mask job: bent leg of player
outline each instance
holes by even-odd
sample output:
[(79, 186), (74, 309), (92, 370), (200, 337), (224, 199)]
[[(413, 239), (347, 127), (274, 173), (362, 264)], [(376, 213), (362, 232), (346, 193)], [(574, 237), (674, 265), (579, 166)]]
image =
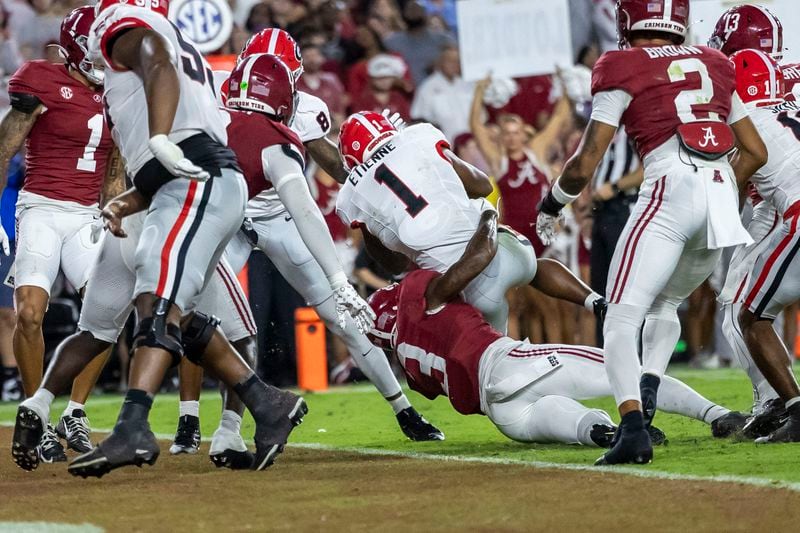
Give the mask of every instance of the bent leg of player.
[[(780, 231), (774, 234), (769, 247), (757, 259), (755, 269), (739, 319), (745, 341), (755, 362), (760, 370), (784, 402), (789, 416), (785, 423), (765, 437), (757, 440), (766, 442), (800, 442), (800, 388), (792, 371), (791, 360), (787, 349), (773, 327), (773, 320), (783, 308), (800, 298), (800, 259), (796, 256), (800, 246), (800, 232), (797, 228), (799, 215), (795, 214), (785, 219)], [(745, 433), (749, 433), (750, 428), (745, 426)]]
[(413, 440), (443, 440), (443, 433), (427, 422), (411, 405), (392, 371), (387, 358), (381, 350), (370, 343), (366, 335), (360, 332), (354, 320), (348, 314), (344, 329), (340, 326), (339, 319), (330, 285), (322, 269), (314, 259), (298, 232), (293, 220), (289, 220), (282, 214), (272, 217), (253, 220), (253, 228), (258, 236), (258, 246), (270, 259), (281, 274), (309, 305), (313, 306), (329, 330), (343, 340), (354, 362), (390, 404), (404, 433)]
[(510, 288), (530, 283), (534, 278), (537, 272), (537, 264), (534, 251), (528, 240), (505, 227), (501, 226), (498, 230), (498, 248), (496, 256), (483, 272), (470, 283), (464, 291), (464, 297), (466, 301), (477, 308), (494, 328), (502, 332), (506, 332), (508, 317), (508, 305), (505, 295)]
[(753, 386), (753, 403), (752, 412), (755, 416), (761, 413), (766, 403), (777, 399), (778, 395), (757, 367), (747, 347), (738, 319), (742, 306), (742, 302), (738, 302), (723, 305), (723, 316), (722, 330), (732, 349), (740, 366), (746, 373), (750, 379)]
[(596, 314), (601, 320), (606, 309), (602, 303), (603, 297), (595, 292), (561, 263), (553, 259), (538, 259), (536, 275), (530, 285), (547, 295), (582, 306)]

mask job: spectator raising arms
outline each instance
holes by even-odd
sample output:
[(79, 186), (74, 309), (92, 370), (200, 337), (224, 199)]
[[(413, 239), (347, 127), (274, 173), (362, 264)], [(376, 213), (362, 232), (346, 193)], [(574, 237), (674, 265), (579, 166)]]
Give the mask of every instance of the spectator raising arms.
[(443, 50), (438, 60), (434, 73), (424, 80), (417, 90), (411, 109), (411, 118), (423, 120), (436, 124), (443, 132), (448, 140), (452, 141), (461, 134), (469, 132), (469, 119), (470, 107), (474, 91), (474, 83), (465, 81), (461, 77), (460, 61), (458, 49), (454, 46), (449, 46)]

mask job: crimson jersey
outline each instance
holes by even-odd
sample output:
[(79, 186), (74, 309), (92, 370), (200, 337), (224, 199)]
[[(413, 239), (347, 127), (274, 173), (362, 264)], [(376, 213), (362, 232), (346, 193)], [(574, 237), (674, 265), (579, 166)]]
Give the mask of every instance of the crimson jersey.
[[(293, 145), (304, 156), (304, 147), (295, 133), (285, 125), (276, 122), (261, 114), (255, 112), (225, 109), (230, 118), (227, 128), (228, 144), (235, 154), (246, 181), (248, 189), (248, 198), (251, 199), (263, 191), (272, 188), (272, 184), (264, 173), (262, 154), (263, 149), (275, 145)], [(293, 151), (287, 149), (287, 154), (291, 157), (298, 157)], [(304, 167), (304, 162), (300, 160), (300, 165)]]
[(428, 270), (417, 270), (407, 275), (400, 285), (396, 327), (395, 350), (407, 376), (409, 386), (431, 400), (440, 395), (448, 396), (454, 408), (461, 414), (481, 414), (478, 376), (481, 357), (489, 345), (503, 336), (493, 329), (476, 309), (460, 300), (449, 302), (437, 311), (427, 312), (425, 294), (428, 284), (441, 274)]
[(546, 174), (541, 170), (532, 156), (528, 155), (516, 161), (507, 157), (507, 170), (497, 182), (501, 198), (501, 203), (502, 222), (526, 237), (531, 242), (537, 255), (541, 255), (545, 247), (536, 233), (535, 227), (538, 214), (536, 207), (550, 190), (550, 183)]
[(315, 180), (317, 191), (315, 201), (323, 216), (334, 242), (343, 241), (347, 239), (347, 228), (336, 213), (336, 201), (340, 186), (336, 181), (330, 180), (327, 184), (322, 182), (322, 180), (317, 179)]
[(701, 120), (719, 120), (726, 122), (731, 111), (732, 97), (735, 90), (734, 65), (720, 51), (703, 46), (662, 46), (658, 47), (637, 47), (605, 53), (595, 64), (592, 74), (592, 95), (605, 91), (622, 90), (630, 96), (631, 100), (621, 120), (642, 158), (676, 134), (677, 129), (681, 124)]
[(26, 174), (23, 190), (57, 200), (74, 202), (88, 206), (98, 202), (109, 154), (113, 144), (103, 115), (102, 90), (93, 90), (71, 76), (65, 65), (39, 60), (25, 63), (12, 77), (8, 85), (8, 92), (36, 96), (45, 108), (37, 118), (26, 140)]

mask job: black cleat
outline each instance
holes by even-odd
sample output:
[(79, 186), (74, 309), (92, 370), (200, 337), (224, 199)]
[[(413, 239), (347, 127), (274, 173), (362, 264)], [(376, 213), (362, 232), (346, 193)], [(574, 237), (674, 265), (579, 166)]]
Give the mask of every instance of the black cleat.
[(748, 420), (748, 416), (742, 413), (734, 411), (731, 411), (712, 421), (711, 426), (712, 436), (716, 438), (725, 438), (741, 434), (744, 427)]
[(412, 441), (445, 441), (445, 435), (437, 428), (431, 424), (411, 406), (397, 413), (396, 418), (399, 425), (404, 434)]
[(99, 478), (114, 469), (129, 465), (141, 466), (145, 464), (152, 465), (156, 462), (160, 452), (158, 444), (146, 421), (141, 422), (119, 421), (111, 434), (91, 451), (78, 457), (70, 463), (68, 470), (72, 475), (84, 478), (91, 476)]
[(783, 443), (800, 442), (800, 417), (790, 415), (784, 424), (767, 436), (756, 439), (755, 442), (760, 444), (771, 443)]
[(779, 398), (775, 398), (765, 402), (761, 413), (755, 415), (748, 419), (742, 430), (742, 435), (749, 439), (756, 439), (760, 437), (766, 437), (780, 428), (786, 421), (788, 417), (784, 402)]
[(83, 410), (77, 409), (70, 414), (62, 416), (56, 428), (56, 433), (62, 438), (66, 440), (68, 448), (80, 453), (86, 453), (92, 450), (93, 446), (90, 439), (90, 432), (88, 418)]
[(595, 463), (596, 466), (606, 465), (625, 464), (631, 463), (636, 464), (647, 464), (652, 461), (653, 453), (652, 444), (647, 430), (643, 429), (636, 430), (622, 429), (620, 432), (620, 436), (612, 448), (602, 456)]
[(192, 415), (184, 415), (179, 418), (178, 424), (173, 444), (171, 445), (169, 450), (171, 455), (186, 454), (196, 454), (199, 450), (201, 440), (201, 436), (199, 422), (199, 418)]
[(255, 461), (255, 455), (249, 451), (240, 451), (229, 449), (225, 449), (224, 451), (211, 455), (210, 458), (213, 464), (218, 468), (228, 468), (232, 470), (247, 470), (252, 469)]
[(652, 445), (655, 446), (665, 445), (669, 442), (663, 430), (651, 425), (646, 429), (650, 437)]
[(617, 430), (616, 426), (604, 424), (594, 424), (590, 431), (590, 438), (598, 447), (605, 448), (610, 448), (615, 441), (615, 437)]
[(64, 448), (61, 443), (57, 434), (51, 425), (48, 425), (42, 437), (39, 447), (39, 455), (40, 461), (46, 463), (63, 462), (67, 461), (67, 459)]
[(252, 466), (253, 470), (263, 470), (273, 464), (278, 455), (282, 452), (290, 434), (296, 426), (302, 423), (303, 418), (308, 411), (308, 407), (302, 397), (287, 391), (282, 391), (273, 387), (266, 386), (273, 390), (269, 394), (277, 397), (270, 402), (269, 414), (258, 417), (252, 413), (256, 423), (256, 430), (254, 439), (256, 446), (255, 459)]
[(35, 470), (39, 464), (39, 446), (45, 431), (45, 427), (41, 418), (36, 412), (29, 408), (24, 406), (20, 406), (17, 412), (12, 443), (12, 455), (13, 459), (18, 466), (23, 469), (29, 471)]

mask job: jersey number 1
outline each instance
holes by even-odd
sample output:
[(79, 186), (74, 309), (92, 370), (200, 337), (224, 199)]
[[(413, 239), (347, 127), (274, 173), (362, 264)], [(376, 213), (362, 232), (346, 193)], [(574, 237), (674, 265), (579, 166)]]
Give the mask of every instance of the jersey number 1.
[(102, 114), (96, 114), (87, 121), (87, 126), (90, 130), (90, 136), (87, 145), (85, 146), (83, 156), (79, 158), (76, 166), (77, 170), (89, 172), (96, 172), (96, 167), (95, 152), (101, 140), (103, 131), (104, 120)]
[(406, 212), (412, 217), (416, 217), (429, 203), (420, 195), (415, 195), (402, 180), (389, 169), (385, 164), (381, 164), (375, 171), (374, 178), (379, 184), (386, 185), (400, 200), (406, 207)]

